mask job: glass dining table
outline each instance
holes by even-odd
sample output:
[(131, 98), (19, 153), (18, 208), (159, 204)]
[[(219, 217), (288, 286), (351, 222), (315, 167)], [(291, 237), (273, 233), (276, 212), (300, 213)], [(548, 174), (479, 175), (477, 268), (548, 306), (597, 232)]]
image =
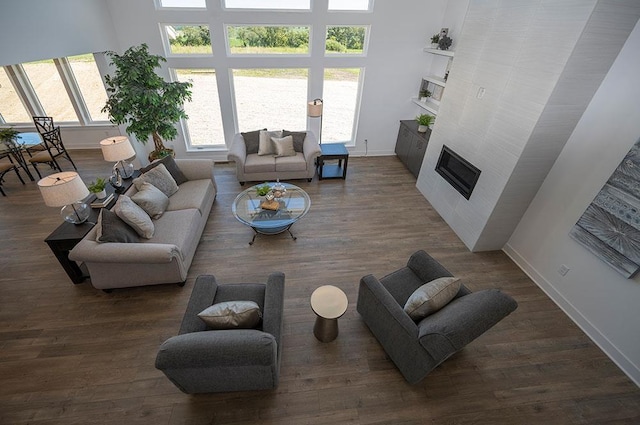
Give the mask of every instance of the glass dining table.
[(0, 145), (0, 158), (5, 157), (10, 155), (19, 165), (24, 170), (31, 181), (34, 181), (34, 177), (29, 170), (27, 161), (24, 157), (23, 153), (28, 151), (42, 144), (43, 142), (38, 132), (24, 132), (17, 135), (14, 141), (7, 142), (7, 141)]

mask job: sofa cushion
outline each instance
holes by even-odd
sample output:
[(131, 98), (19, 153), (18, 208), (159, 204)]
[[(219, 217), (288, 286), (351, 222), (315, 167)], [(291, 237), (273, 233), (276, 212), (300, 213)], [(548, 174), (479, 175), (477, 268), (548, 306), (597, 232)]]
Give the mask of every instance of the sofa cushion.
[(184, 260), (194, 253), (198, 245), (200, 239), (199, 226), (202, 219), (200, 212), (196, 209), (185, 209), (177, 211), (166, 211), (159, 219), (155, 221), (155, 232), (153, 238), (144, 242), (148, 243), (169, 244), (175, 245), (178, 249), (182, 260)]
[(271, 131), (262, 130), (260, 133), (259, 144), (258, 155), (271, 155), (275, 153), (274, 145), (271, 139), (273, 137), (278, 138), (282, 138), (282, 131)]
[(293, 139), (293, 143), (294, 149), (297, 152), (303, 152), (304, 141), (306, 137), (307, 133), (303, 131), (299, 132), (293, 132), (285, 130), (283, 130), (282, 133), (282, 137), (288, 136), (291, 135)]
[(257, 154), (250, 154), (252, 155), (247, 155), (244, 167), (245, 173), (276, 172), (276, 158), (272, 155), (266, 155), (260, 156)]
[(148, 239), (152, 238), (154, 234), (154, 225), (147, 213), (127, 196), (121, 194), (118, 198), (114, 207), (114, 212), (125, 222), (134, 229), (139, 236)]
[(153, 219), (159, 218), (165, 211), (169, 204), (169, 198), (157, 188), (150, 183), (144, 182), (141, 186), (140, 190), (131, 196), (131, 199), (139, 206)]
[(180, 190), (169, 198), (169, 204), (167, 208), (168, 211), (173, 211), (185, 209), (196, 209), (202, 214), (205, 210), (210, 199), (215, 196), (215, 192), (213, 182), (209, 179), (203, 179), (199, 180), (191, 180), (181, 185)]
[(276, 157), (282, 157), (295, 156), (296, 154), (293, 145), (293, 140), (292, 136), (284, 136), (286, 137), (278, 138), (273, 137), (271, 138), (274, 148)]
[(132, 243), (139, 241), (138, 233), (109, 209), (102, 208), (99, 215), (96, 226), (96, 241), (99, 243), (111, 242)]
[[(257, 131), (246, 132), (241, 134), (245, 142), (246, 150), (246, 154), (257, 154), (259, 149), (260, 132), (261, 130), (255, 130)], [(265, 127), (263, 130), (267, 130)]]
[(301, 153), (296, 153), (296, 155), (294, 156), (279, 157), (275, 158), (275, 171), (303, 171), (307, 169), (307, 164), (303, 154)]
[(163, 164), (159, 164), (153, 168), (134, 180), (133, 182), (137, 190), (140, 190), (144, 182), (148, 182), (150, 183), (159, 189), (168, 197), (169, 197), (179, 190), (176, 182)]
[(211, 329), (219, 330), (226, 329), (248, 329), (255, 328), (260, 322), (262, 315), (258, 304), (252, 301), (227, 301), (229, 302), (216, 303), (197, 314)]
[(418, 288), (409, 298), (404, 306), (404, 310), (414, 321), (418, 321), (439, 310), (451, 301), (456, 295), (460, 289), (461, 283), (459, 278), (451, 277), (441, 277), (427, 283)]
[(143, 174), (161, 164), (164, 165), (167, 170), (171, 175), (175, 181), (178, 186), (189, 180), (187, 178), (177, 165), (172, 155), (170, 155), (154, 161), (145, 167), (142, 167), (140, 170)]

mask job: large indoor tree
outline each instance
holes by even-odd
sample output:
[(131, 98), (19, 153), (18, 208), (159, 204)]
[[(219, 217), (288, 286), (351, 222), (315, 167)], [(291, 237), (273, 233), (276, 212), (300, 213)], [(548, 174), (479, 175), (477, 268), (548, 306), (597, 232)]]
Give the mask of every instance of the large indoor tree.
[(191, 82), (167, 82), (154, 71), (166, 60), (163, 56), (149, 54), (147, 44), (128, 48), (122, 56), (112, 51), (107, 53), (116, 69), (114, 74), (105, 76), (108, 99), (103, 111), (108, 113), (112, 123), (119, 125), (126, 125), (127, 134), (134, 134), (139, 141), (146, 144), (150, 135), (154, 143), (154, 149), (149, 156), (150, 160), (170, 155), (173, 151), (164, 145), (163, 140), (173, 140), (177, 135), (175, 123), (188, 117), (183, 108), (184, 101), (191, 101)]

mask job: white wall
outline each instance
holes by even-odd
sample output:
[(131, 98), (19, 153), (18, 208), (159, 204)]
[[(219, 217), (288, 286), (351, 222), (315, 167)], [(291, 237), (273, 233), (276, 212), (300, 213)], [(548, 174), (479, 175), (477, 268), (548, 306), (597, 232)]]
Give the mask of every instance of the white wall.
[[(544, 182), (504, 249), (568, 315), (640, 386), (640, 315), (637, 310), (640, 303), (640, 277), (625, 279), (568, 236), (570, 230), (627, 152), (640, 136), (640, 86), (637, 79), (640, 74), (640, 24), (637, 24), (602, 84), (590, 103)], [(560, 265), (565, 265), (571, 269), (563, 278), (558, 272)]]

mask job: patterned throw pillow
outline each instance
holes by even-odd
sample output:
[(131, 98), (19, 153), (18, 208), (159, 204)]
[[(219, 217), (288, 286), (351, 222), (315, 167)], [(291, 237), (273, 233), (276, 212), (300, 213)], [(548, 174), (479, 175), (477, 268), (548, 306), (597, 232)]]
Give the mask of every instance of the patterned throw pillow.
[(169, 198), (157, 188), (150, 183), (144, 181), (139, 191), (130, 197), (131, 199), (147, 213), (152, 219), (156, 219), (160, 218), (168, 206), (169, 204)]
[(118, 217), (134, 229), (139, 236), (148, 239), (152, 238), (155, 230), (153, 223), (147, 213), (127, 196), (125, 195), (120, 195), (114, 207), (114, 210)]
[(460, 290), (461, 284), (459, 278), (451, 277), (442, 277), (424, 284), (414, 291), (405, 304), (404, 311), (415, 321), (419, 321), (427, 316), (436, 312), (450, 302)]
[(150, 183), (164, 193), (168, 198), (178, 190), (178, 186), (176, 182), (163, 164), (160, 164), (143, 174), (139, 178), (135, 178), (133, 182), (137, 189), (137, 190), (141, 190), (143, 182), (147, 182)]
[(262, 317), (258, 304), (252, 301), (228, 301), (214, 304), (201, 312), (197, 315), (212, 329), (250, 329), (256, 327), (260, 321)]

